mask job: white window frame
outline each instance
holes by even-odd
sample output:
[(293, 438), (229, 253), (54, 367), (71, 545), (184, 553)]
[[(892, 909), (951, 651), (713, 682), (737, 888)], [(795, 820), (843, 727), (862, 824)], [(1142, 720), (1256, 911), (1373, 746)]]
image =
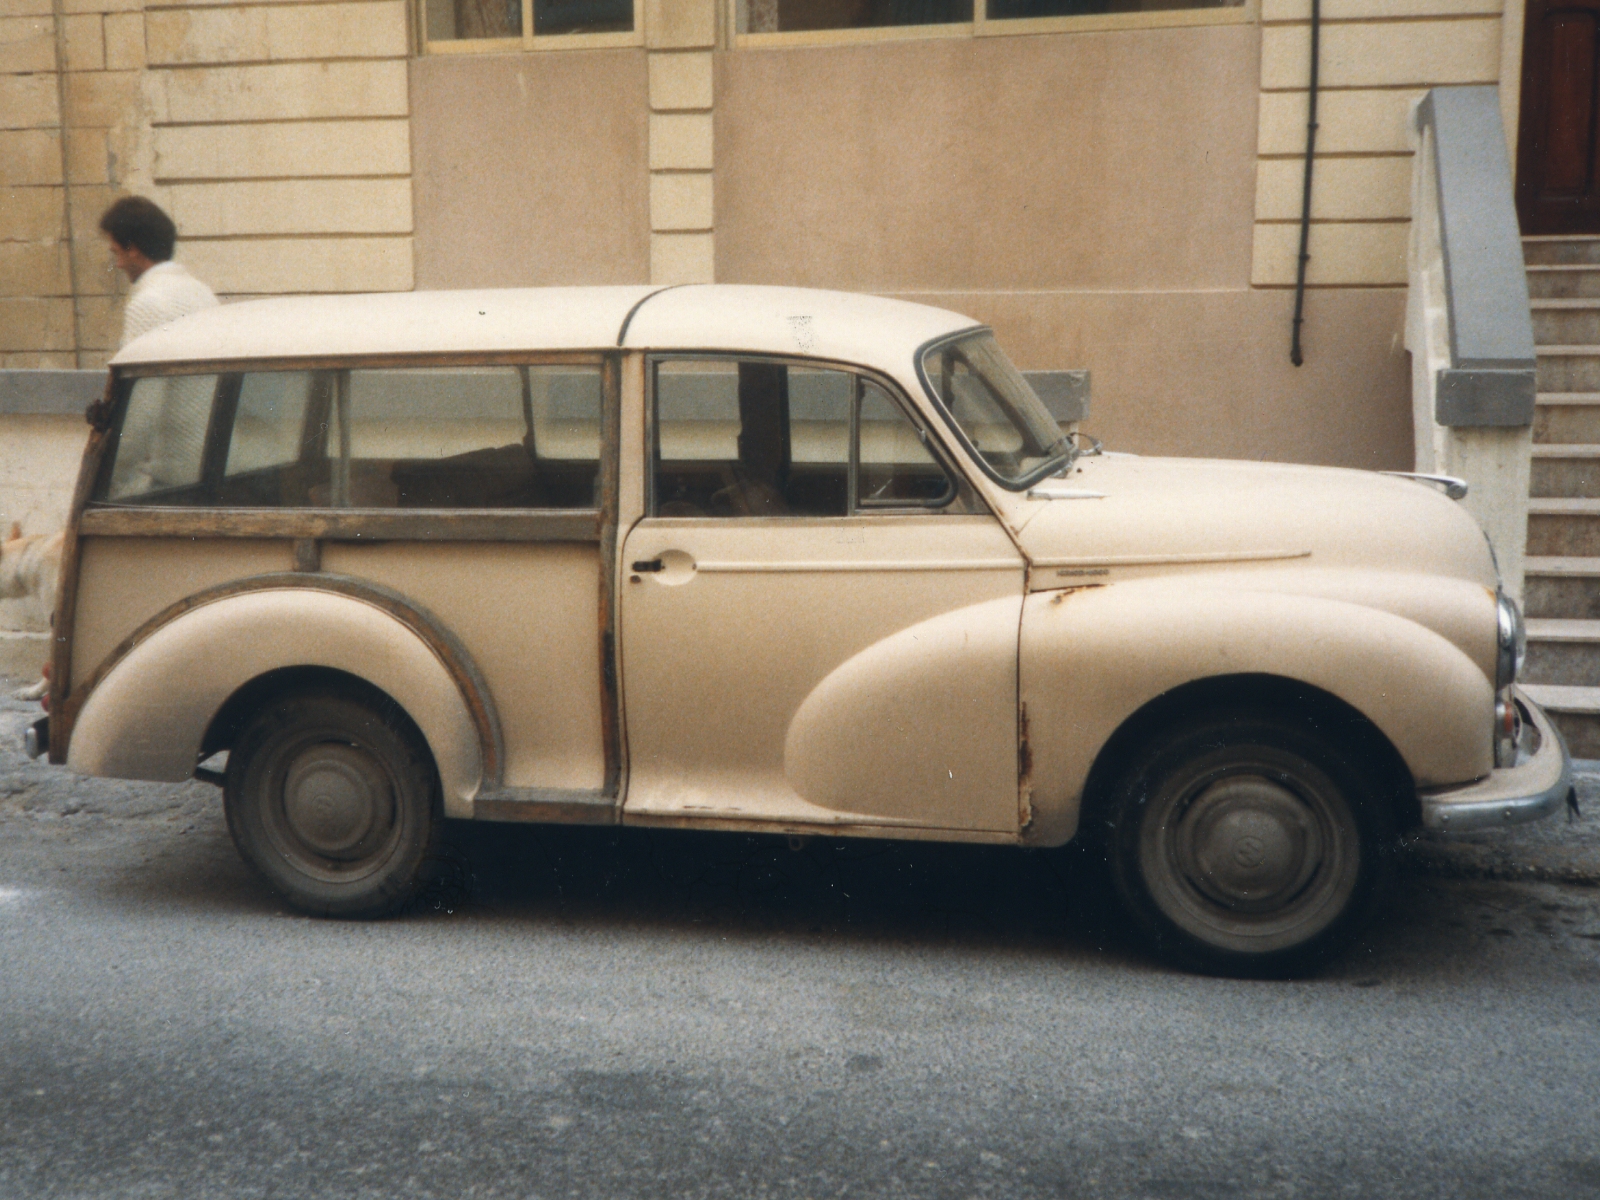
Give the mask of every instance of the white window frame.
[(627, 32), (540, 34), (533, 33), (533, 0), (521, 0), (523, 34), (519, 37), (502, 38), (430, 39), (428, 35), (427, 8), (428, 3), (447, 3), (451, 0), (417, 0), (416, 17), (419, 54), (452, 54), (504, 53), (520, 51), (577, 50), (643, 46), (644, 0), (633, 0), (633, 29)]

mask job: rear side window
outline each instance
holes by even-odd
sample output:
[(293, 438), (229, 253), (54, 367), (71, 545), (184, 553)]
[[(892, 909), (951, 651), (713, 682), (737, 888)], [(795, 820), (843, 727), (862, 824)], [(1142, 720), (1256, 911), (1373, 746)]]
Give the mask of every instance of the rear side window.
[(129, 392), (95, 499), (111, 503), (250, 508), (597, 508), (602, 371), (596, 366), (520, 366), (273, 371), (138, 379)]

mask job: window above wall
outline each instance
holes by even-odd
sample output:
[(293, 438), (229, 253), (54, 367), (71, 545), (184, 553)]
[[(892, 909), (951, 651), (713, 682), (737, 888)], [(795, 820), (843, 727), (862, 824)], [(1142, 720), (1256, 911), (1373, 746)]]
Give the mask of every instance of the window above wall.
[(466, 53), (526, 49), (583, 48), (642, 44), (641, 0), (418, 0), (424, 53)]
[(1245, 23), (1255, 18), (1258, 0), (733, 0), (734, 31), (739, 44), (748, 46), (866, 40), (912, 36), (958, 36), (1082, 31), (1184, 25)]

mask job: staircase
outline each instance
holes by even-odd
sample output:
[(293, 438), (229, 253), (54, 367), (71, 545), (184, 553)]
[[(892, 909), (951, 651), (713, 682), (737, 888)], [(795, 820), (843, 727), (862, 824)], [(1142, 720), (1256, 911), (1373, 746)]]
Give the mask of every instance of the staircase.
[(1537, 388), (1524, 601), (1528, 622), (1528, 659), (1521, 677), (1530, 696), (1553, 716), (1576, 758), (1600, 758), (1600, 237), (1531, 237), (1523, 239), (1537, 355)]

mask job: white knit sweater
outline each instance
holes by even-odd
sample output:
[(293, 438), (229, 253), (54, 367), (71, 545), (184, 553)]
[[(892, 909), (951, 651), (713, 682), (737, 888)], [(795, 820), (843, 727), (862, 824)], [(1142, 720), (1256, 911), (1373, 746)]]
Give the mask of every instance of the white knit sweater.
[(180, 264), (166, 260), (147, 268), (132, 288), (126, 304), (122, 337), (118, 347), (124, 346), (138, 337), (183, 316), (217, 305), (218, 301), (208, 286), (195, 278)]

